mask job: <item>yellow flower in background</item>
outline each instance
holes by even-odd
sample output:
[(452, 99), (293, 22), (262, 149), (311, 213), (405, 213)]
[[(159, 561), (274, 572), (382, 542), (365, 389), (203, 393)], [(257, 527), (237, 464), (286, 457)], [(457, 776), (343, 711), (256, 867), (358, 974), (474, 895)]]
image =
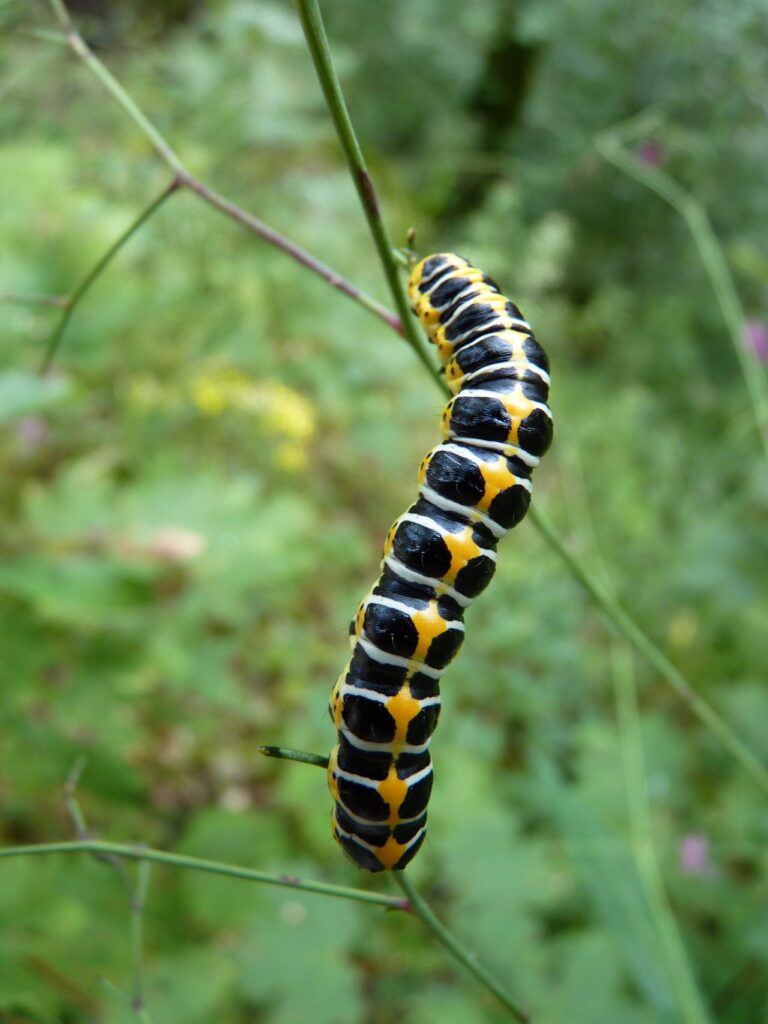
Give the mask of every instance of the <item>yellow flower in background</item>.
[(283, 435), (299, 442), (307, 442), (313, 435), (317, 427), (313, 408), (310, 402), (301, 394), (280, 383), (264, 385), (259, 397), (264, 423), (269, 432)]
[(190, 388), (192, 400), (200, 412), (208, 416), (219, 416), (226, 408), (226, 398), (220, 387), (214, 382), (203, 379), (197, 379), (191, 383)]
[(192, 400), (199, 411), (208, 416), (218, 416), (229, 409), (238, 408), (241, 404), (243, 395), (252, 385), (251, 379), (241, 371), (233, 367), (214, 367), (200, 372), (190, 381), (189, 388)]
[(280, 382), (257, 380), (236, 367), (218, 365), (201, 371), (188, 383), (189, 395), (194, 405), (203, 415), (214, 417), (229, 411), (239, 412), (255, 419), (264, 433), (285, 440), (276, 446), (274, 453), (275, 462), (283, 469), (294, 472), (302, 470), (308, 463), (307, 447), (316, 432), (316, 416), (312, 403), (297, 391)]

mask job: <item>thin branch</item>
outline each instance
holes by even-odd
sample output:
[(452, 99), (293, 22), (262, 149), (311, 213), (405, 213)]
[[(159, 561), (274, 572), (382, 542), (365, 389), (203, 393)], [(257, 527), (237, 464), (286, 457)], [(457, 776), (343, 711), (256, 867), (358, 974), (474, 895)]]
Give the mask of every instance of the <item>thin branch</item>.
[(316, 881), (306, 881), (297, 877), (255, 870), (236, 865), (139, 846), (98, 840), (79, 840), (73, 841), (0, 848), (0, 859), (30, 856), (42, 856), (64, 853), (111, 854), (124, 859), (155, 862), (183, 869), (192, 870), (259, 883), (279, 886), (377, 905), (396, 910), (409, 910), (409, 905), (401, 899), (373, 892)]
[[(81, 754), (75, 761), (66, 778), (63, 789), (63, 794), (66, 810), (72, 822), (77, 840), (86, 841), (94, 838), (87, 827), (87, 823), (76, 796), (77, 788), (88, 759)], [(124, 865), (120, 859), (110, 855), (94, 854), (94, 859), (113, 868), (118, 874), (126, 890), (130, 896), (130, 881)]]
[(280, 249), (296, 261), (322, 278), (330, 285), (349, 297), (381, 319), (392, 329), (401, 335), (403, 331), (400, 319), (385, 307), (353, 285), (327, 265), (304, 250), (298, 245), (276, 231), (264, 222), (234, 204), (190, 175), (186, 174), (180, 182), (210, 205), (253, 232), (266, 242)]
[(746, 746), (717, 713), (697, 692), (663, 652), (621, 606), (613, 595), (600, 584), (594, 574), (571, 553), (557, 534), (549, 521), (538, 509), (531, 507), (528, 514), (550, 546), (565, 564), (576, 579), (584, 588), (612, 625), (658, 673), (673, 689), (696, 717), (706, 726), (721, 745), (741, 766), (766, 794), (768, 794), (768, 769), (754, 753)]
[(407, 897), (413, 912), (424, 924), (438, 941), (485, 987), (492, 992), (513, 1017), (524, 1024), (530, 1021), (529, 1015), (518, 1007), (506, 991), (486, 968), (479, 963), (473, 953), (469, 952), (453, 934), (445, 927), (413, 885), (405, 872), (392, 872), (394, 878)]
[(329, 761), (328, 757), (294, 749), (277, 746), (266, 745), (258, 747), (258, 752), (267, 757), (279, 759), (285, 759), (320, 767), (327, 769)]
[(66, 301), (59, 321), (49, 338), (41, 368), (41, 374), (47, 373), (57, 352), (70, 319), (82, 299), (118, 253), (131, 238), (179, 187), (179, 182), (175, 177), (170, 183), (131, 223), (100, 258), (78, 285)]
[(167, 141), (141, 110), (132, 98), (88, 46), (76, 28), (63, 0), (48, 0), (54, 13), (65, 31), (70, 47), (85, 63), (113, 98), (142, 130), (160, 156), (179, 177), (186, 175), (186, 169), (181, 160)]
[(425, 348), (424, 341), (413, 320), (399, 271), (400, 256), (396, 254), (381, 214), (376, 192), (350, 118), (334, 65), (317, 0), (295, 0), (306, 39), (322, 90), (374, 241), (403, 329), (401, 333), (431, 374), (437, 378), (437, 371)]
[(193, 175), (159, 130), (142, 111), (130, 95), (89, 47), (77, 30), (62, 0), (48, 0), (64, 30), (70, 47), (95, 75), (110, 94), (146, 136), (159, 156), (173, 171), (177, 187), (186, 187), (204, 201), (251, 231), (267, 243), (279, 249), (372, 313), (398, 333), (403, 333), (400, 318), (356, 287), (327, 265), (256, 217), (239, 207), (210, 188)]
[(604, 158), (633, 179), (653, 191), (667, 202), (684, 220), (691, 234), (710, 281), (711, 287), (725, 323), (748, 391), (754, 420), (764, 453), (768, 458), (768, 383), (757, 356), (745, 342), (746, 316), (721, 244), (712, 226), (706, 207), (692, 194), (681, 186), (661, 168), (644, 163), (623, 145), (615, 130), (603, 133), (596, 138), (596, 147)]
[(708, 1024), (710, 1018), (701, 996), (667, 893), (653, 837), (653, 825), (647, 790), (645, 761), (642, 743), (632, 652), (628, 645), (616, 643), (613, 652), (613, 676), (625, 786), (634, 858), (665, 954), (665, 959), (678, 1003), (682, 1021), (692, 1024)]
[(66, 778), (63, 789), (63, 794), (67, 811), (73, 823), (76, 836), (82, 840), (88, 837), (87, 823), (76, 798), (76, 790), (87, 762), (86, 757), (81, 755), (75, 761)]

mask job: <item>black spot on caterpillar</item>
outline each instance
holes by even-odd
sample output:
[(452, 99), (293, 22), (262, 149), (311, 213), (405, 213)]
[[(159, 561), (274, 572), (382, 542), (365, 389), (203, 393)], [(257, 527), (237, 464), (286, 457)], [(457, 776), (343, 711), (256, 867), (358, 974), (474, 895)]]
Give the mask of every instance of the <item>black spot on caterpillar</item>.
[(402, 870), (420, 848), (426, 832), (426, 808), (433, 783), (428, 746), (440, 712), (439, 677), (461, 647), (464, 633), (463, 612), (494, 576), (497, 541), (524, 517), (531, 499), (530, 473), (551, 443), (552, 421), (548, 405), (548, 360), (518, 308), (500, 294), (498, 285), (456, 254), (436, 254), (415, 265), (408, 282), (410, 304), (437, 350), (453, 395), (442, 416), (443, 442), (428, 453), (419, 468), (419, 498), (391, 527), (385, 543), (381, 576), (360, 606), (351, 626), (352, 657), (333, 688), (329, 708), (339, 739), (330, 757), (328, 776), (334, 803), (332, 826), (335, 838), (357, 865), (369, 871)]

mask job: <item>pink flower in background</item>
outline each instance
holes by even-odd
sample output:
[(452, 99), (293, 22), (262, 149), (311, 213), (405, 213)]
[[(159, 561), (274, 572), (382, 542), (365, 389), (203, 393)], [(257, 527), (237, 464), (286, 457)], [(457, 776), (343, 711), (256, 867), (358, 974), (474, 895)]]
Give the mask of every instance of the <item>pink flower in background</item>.
[(760, 320), (754, 319), (746, 322), (744, 332), (744, 340), (747, 346), (761, 362), (768, 362), (768, 328), (764, 322)]
[(709, 841), (707, 837), (699, 834), (691, 834), (684, 837), (681, 841), (679, 849), (679, 857), (680, 869), (684, 874), (706, 876), (714, 873), (710, 855)]
[(664, 153), (662, 145), (659, 142), (648, 139), (638, 144), (635, 150), (635, 154), (640, 161), (650, 166), (657, 166), (662, 162)]

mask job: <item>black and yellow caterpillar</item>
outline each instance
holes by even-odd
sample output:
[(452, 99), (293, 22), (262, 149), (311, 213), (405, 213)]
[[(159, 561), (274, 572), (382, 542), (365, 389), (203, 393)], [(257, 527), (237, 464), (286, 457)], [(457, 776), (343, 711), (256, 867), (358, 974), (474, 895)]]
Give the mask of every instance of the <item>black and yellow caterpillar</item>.
[(426, 455), (419, 469), (419, 498), (392, 526), (386, 538), (381, 576), (361, 604), (350, 628), (353, 655), (333, 689), (329, 709), (339, 740), (329, 759), (328, 779), (335, 804), (331, 820), (335, 838), (358, 866), (370, 871), (404, 868), (423, 843), (432, 776), (429, 742), (440, 712), (439, 679), (463, 643), (463, 612), (490, 581), (495, 570), (497, 541), (525, 516), (531, 497), (530, 473), (552, 441), (552, 419), (546, 401), (549, 387), (548, 360), (519, 310), (488, 277), (458, 255), (441, 253), (425, 258), (413, 268), (407, 287), (411, 306), (438, 351), (453, 396), (442, 414), (443, 442)]

